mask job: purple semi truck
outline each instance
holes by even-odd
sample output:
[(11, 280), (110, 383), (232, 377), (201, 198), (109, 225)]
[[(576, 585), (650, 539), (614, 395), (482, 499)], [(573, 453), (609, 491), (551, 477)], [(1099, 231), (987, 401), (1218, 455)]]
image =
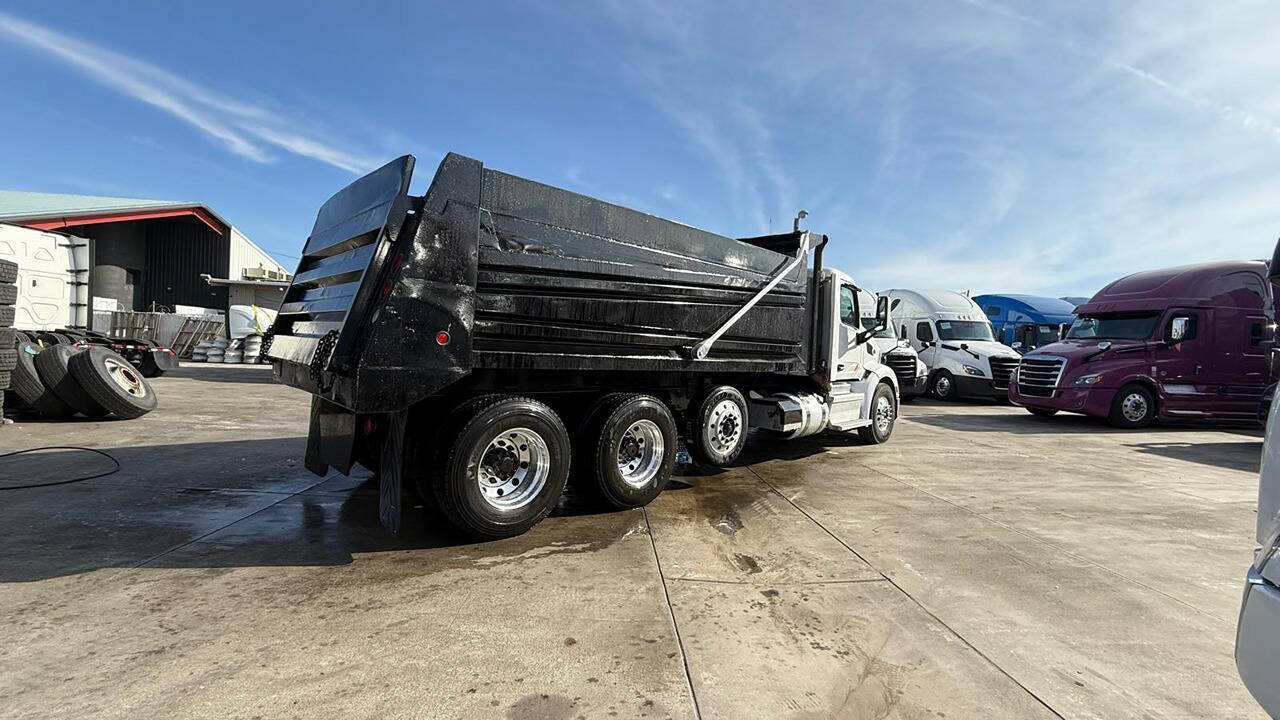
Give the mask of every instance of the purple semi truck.
[(1114, 281), (1076, 309), (1078, 317), (1062, 341), (1044, 346), (1025, 356), (1010, 383), (1009, 398), (1038, 416), (1066, 411), (1106, 418), (1116, 427), (1141, 428), (1157, 420), (1256, 420), (1261, 397), (1276, 372), (1270, 357), (1275, 325), (1267, 262), (1236, 261), (1176, 267), (1133, 274)]

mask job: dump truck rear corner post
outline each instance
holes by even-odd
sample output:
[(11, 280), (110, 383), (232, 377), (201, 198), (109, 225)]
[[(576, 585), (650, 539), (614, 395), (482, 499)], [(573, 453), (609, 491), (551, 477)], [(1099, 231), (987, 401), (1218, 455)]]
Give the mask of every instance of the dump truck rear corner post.
[(827, 237), (805, 230), (750, 238), (729, 238), (486, 168), (476, 160), (450, 153), (443, 159), (424, 197), (407, 195), (415, 158), (407, 155), (354, 182), (323, 204), (264, 349), (279, 380), (314, 395), (305, 465), (315, 474), (348, 473), (357, 462), (380, 476), (382, 523), (395, 532), (399, 529), (401, 485), (408, 481), (457, 528), (482, 539), (512, 536), (529, 530), (552, 510), (567, 482), (605, 507), (634, 508), (652, 501), (669, 482), (680, 440), (700, 463), (724, 467), (739, 457), (751, 428), (770, 438), (793, 439), (829, 430), (857, 432), (867, 444), (888, 441), (898, 412), (897, 380), (869, 338), (888, 321), (887, 300), (877, 301), (875, 329), (859, 323), (859, 292), (851, 276), (821, 266)]

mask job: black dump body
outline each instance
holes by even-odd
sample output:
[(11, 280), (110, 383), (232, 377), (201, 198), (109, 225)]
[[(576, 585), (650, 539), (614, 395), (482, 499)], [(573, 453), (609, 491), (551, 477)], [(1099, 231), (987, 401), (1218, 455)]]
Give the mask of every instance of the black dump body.
[(691, 347), (707, 337), (803, 251), (804, 232), (745, 239), (725, 237), (483, 167), (477, 160), (449, 153), (423, 198), (406, 195), (415, 158), (404, 156), (346, 187), (322, 207), (278, 316), (267, 351), (281, 380), (356, 412), (395, 412), (459, 383), (549, 389), (591, 385), (590, 375), (621, 383), (637, 373), (679, 376), (701, 372), (808, 376), (813, 369), (814, 289), (805, 257), (699, 361)]

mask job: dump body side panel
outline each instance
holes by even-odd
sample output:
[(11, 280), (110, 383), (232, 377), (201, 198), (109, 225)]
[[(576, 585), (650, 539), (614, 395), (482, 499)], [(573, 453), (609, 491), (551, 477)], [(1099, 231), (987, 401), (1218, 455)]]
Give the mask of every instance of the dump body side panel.
[(475, 366), (492, 368), (671, 369), (805, 373), (808, 343), (807, 270), (803, 262), (724, 335), (704, 361), (692, 361), (688, 348), (711, 333), (795, 256), (798, 240), (791, 238), (789, 255), (760, 246), (711, 233), (500, 172), (485, 171), (475, 329)]

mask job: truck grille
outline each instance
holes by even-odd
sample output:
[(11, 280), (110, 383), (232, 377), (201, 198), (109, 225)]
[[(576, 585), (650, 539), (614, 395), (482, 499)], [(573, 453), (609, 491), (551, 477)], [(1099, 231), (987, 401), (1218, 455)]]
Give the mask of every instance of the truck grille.
[(888, 354), (884, 356), (885, 364), (889, 366), (896, 376), (900, 387), (909, 387), (914, 381), (916, 374), (916, 359), (913, 355), (901, 354)]
[(1010, 378), (1014, 370), (1019, 366), (1020, 360), (1016, 358), (991, 357), (989, 360), (991, 367), (993, 382), (993, 386), (1000, 389), (1004, 389), (1008, 387)]
[(1028, 355), (1022, 358), (1019, 368), (1019, 390), (1022, 394), (1031, 396), (1052, 397), (1062, 373), (1065, 362), (1064, 358)]

